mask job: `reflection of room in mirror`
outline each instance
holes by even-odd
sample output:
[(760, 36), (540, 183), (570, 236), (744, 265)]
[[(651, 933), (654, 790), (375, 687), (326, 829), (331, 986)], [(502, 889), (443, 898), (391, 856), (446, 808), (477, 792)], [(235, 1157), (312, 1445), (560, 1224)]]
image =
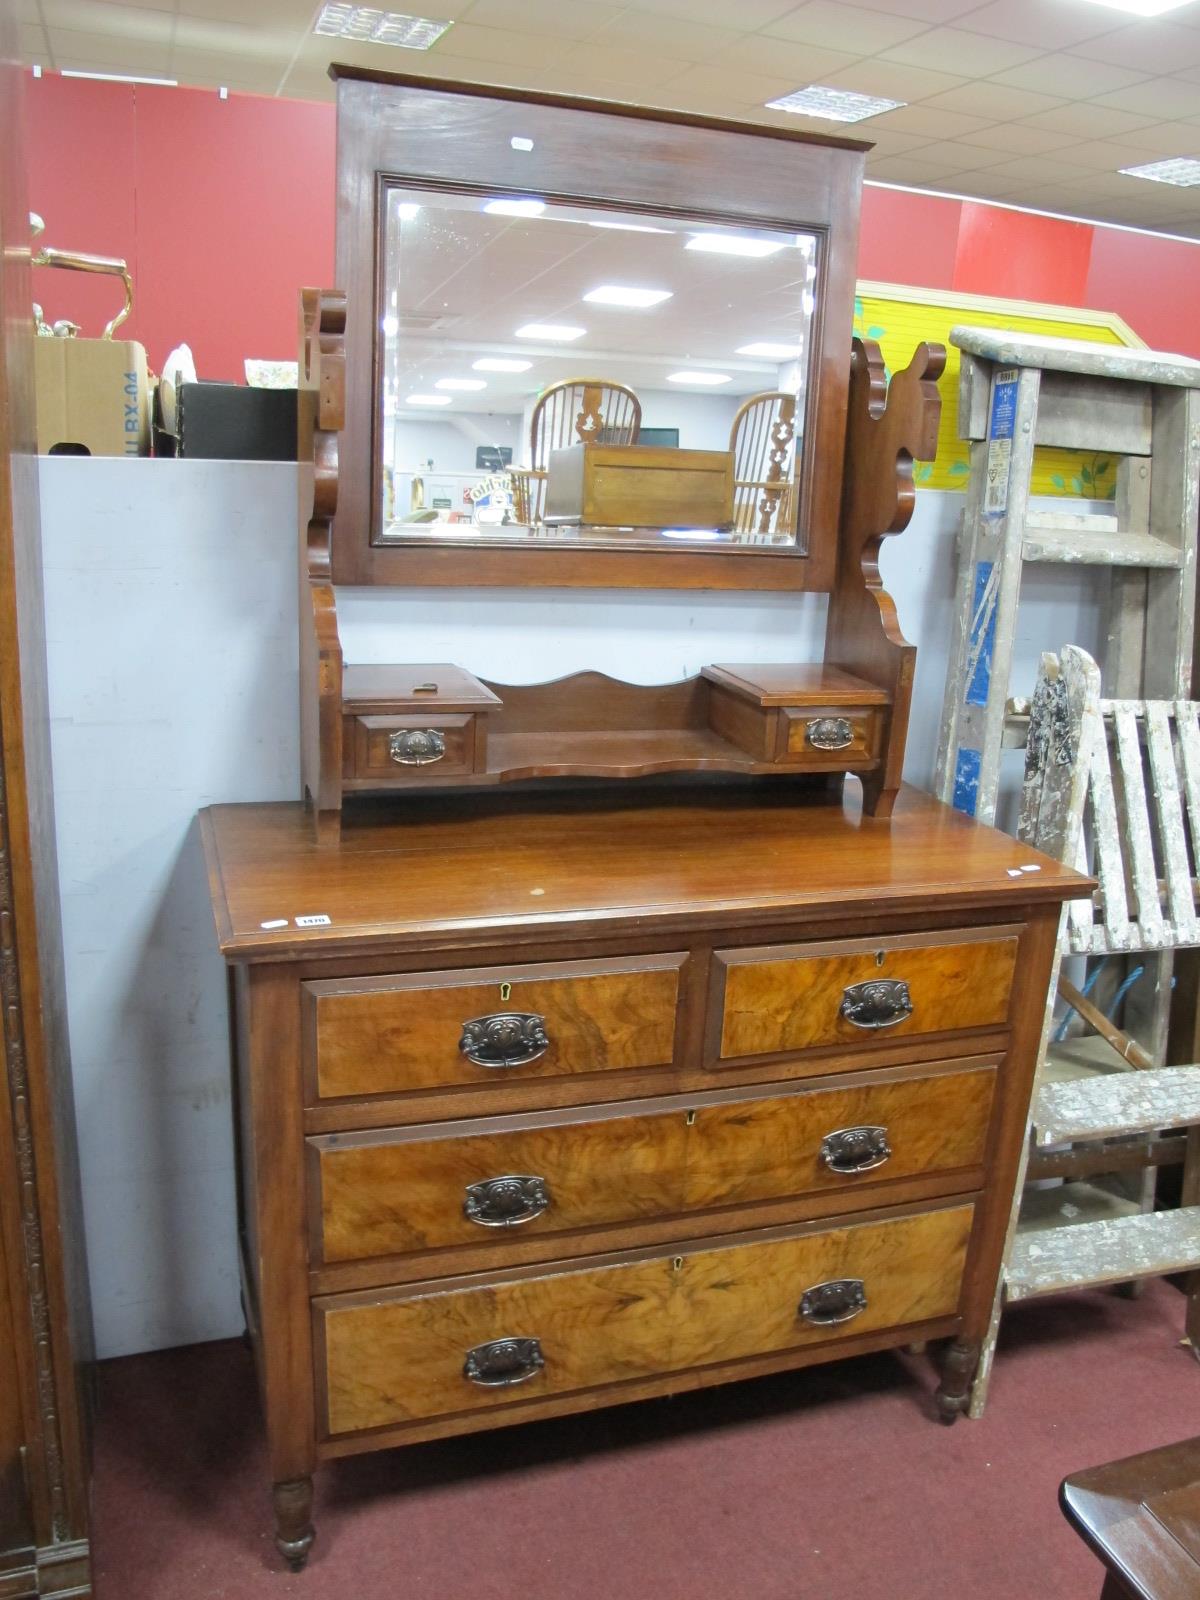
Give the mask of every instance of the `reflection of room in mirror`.
[(384, 265), (379, 310), (383, 350), (380, 431), (383, 538), (586, 541), (590, 545), (800, 545), (797, 492), (818, 252), (813, 234), (598, 210), (521, 196), (493, 197), (391, 187), (386, 193)]

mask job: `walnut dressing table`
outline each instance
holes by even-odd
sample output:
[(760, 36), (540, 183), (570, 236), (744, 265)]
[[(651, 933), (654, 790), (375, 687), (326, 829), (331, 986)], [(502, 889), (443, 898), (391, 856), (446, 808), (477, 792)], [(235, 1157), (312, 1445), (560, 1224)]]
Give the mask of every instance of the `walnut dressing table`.
[[(937, 1405), (946, 1422), (960, 1413), (992, 1305), (1062, 901), (1087, 880), (901, 786), (915, 656), (879, 579), (878, 546), (912, 516), (912, 460), (935, 453), (943, 351), (925, 345), (888, 381), (876, 347), (851, 342), (862, 144), (654, 111), (338, 69), (338, 290), (304, 290), (301, 305), (300, 681), (304, 804), (213, 808), (203, 827), (234, 1012), (244, 1301), (264, 1394), (280, 1551), (299, 1567), (312, 1544), (312, 1472), (322, 1459), (659, 1395), (926, 1339), (949, 1340)], [(469, 631), (449, 626), (441, 665), (413, 659), (400, 635), (391, 662), (345, 662), (334, 584), (445, 588), (495, 586), (498, 610), (529, 588), (801, 590), (829, 594), (823, 659), (770, 665), (720, 661), (675, 684), (635, 685), (591, 673), (520, 686), (477, 677)], [(467, 440), (482, 475), (459, 505), (453, 490)], [(644, 414), (680, 424), (644, 437)]]
[(849, 796), (765, 799), (755, 791), (451, 799), (436, 817), (419, 798), (347, 825), (338, 850), (320, 847), (299, 804), (214, 807), (202, 818), (221, 945), (230, 965), (235, 1022), (244, 1298), (264, 1392), (280, 1550), (297, 1565), (311, 1546), (311, 1473), (327, 1458), (660, 1395), (921, 1340), (950, 1338), (937, 1407), (948, 1422), (961, 1410), (991, 1308), (1062, 898), (1079, 891), (1078, 875), (906, 788), (890, 820), (863, 817)]

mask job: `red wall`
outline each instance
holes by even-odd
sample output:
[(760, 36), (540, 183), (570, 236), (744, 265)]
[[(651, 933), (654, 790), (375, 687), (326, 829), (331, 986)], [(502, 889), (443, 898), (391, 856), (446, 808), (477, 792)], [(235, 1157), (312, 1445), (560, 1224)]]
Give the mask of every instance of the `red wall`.
[[(331, 105), (196, 90), (72, 80), (49, 75), (29, 84), (30, 204), (47, 219), (46, 242), (61, 248), (126, 257), (133, 269), (136, 299), (129, 333), (143, 342), (155, 371), (175, 343), (190, 343), (201, 377), (241, 379), (243, 358), (292, 359), (296, 351), (297, 290), (304, 284), (329, 284), (333, 270), (334, 113)], [(869, 187), (864, 194), (859, 272), (865, 278), (1119, 312), (1151, 346), (1200, 356), (1200, 245), (926, 195)], [(41, 269), (34, 279), (48, 318), (70, 316), (95, 335), (120, 303), (119, 286), (82, 275)]]

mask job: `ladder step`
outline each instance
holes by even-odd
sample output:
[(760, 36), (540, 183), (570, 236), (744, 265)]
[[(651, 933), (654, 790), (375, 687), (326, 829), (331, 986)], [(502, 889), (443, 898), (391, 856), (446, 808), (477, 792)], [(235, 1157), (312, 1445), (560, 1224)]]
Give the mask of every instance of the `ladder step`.
[[(1125, 1071), (1100, 1076), (1089, 1074), (1074, 1081), (1045, 1083), (1038, 1092), (1031, 1120), (1035, 1147), (1043, 1147), (1076, 1141), (1131, 1135), (1200, 1123), (1200, 1065)], [(1119, 1064), (1119, 1058), (1110, 1050), (1113, 1060)]]
[(1036, 526), (1027, 521), (1022, 538), (1022, 559), (1033, 562), (1177, 569), (1182, 565), (1182, 554), (1177, 546), (1148, 534), (1105, 530), (1102, 526), (1093, 533), (1086, 525), (1092, 522), (1103, 524), (1109, 519), (1093, 518), (1041, 518)]
[[(1044, 1225), (1025, 1232), (1018, 1228), (1005, 1281), (1005, 1299), (1010, 1302), (1071, 1289), (1116, 1283), (1200, 1267), (1200, 1206), (1176, 1210), (1117, 1216), (1048, 1228)], [(1045, 1193), (1062, 1195), (1085, 1186), (1068, 1185)]]

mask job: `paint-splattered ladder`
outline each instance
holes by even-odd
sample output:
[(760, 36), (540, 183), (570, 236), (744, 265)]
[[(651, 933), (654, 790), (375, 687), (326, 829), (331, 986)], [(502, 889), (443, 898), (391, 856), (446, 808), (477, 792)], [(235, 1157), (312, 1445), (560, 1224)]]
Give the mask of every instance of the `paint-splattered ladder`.
[[(1047, 1004), (1029, 1122), (1029, 1135), (1005, 1248), (1001, 1283), (972, 1398), (972, 1415), (983, 1409), (1002, 1305), (1032, 1296), (1200, 1268), (1200, 1065), (1165, 1066), (1171, 953), (1200, 946), (1200, 704), (1189, 701), (1101, 700), (1099, 668), (1083, 650), (1066, 646), (1060, 657), (1045, 656), (1031, 708), (1018, 835), (1032, 846), (1091, 871), (1100, 883), (1097, 895), (1065, 906), (1059, 941), (1060, 959), (1139, 955), (1158, 968), (1156, 984), (1119, 987), (1110, 998), (1110, 1013), (1123, 1003), (1123, 1033), (1097, 1003), (1111, 970), (1094, 968), (1079, 993), (1060, 975), (1059, 991), (1102, 1032), (1088, 1036), (1055, 1019), (1055, 986)], [(1183, 1207), (1156, 1211), (1154, 1178), (1158, 1166), (1183, 1165)], [(1189, 1296), (1186, 1333), (1200, 1355), (1200, 1282), (1198, 1277)], [(1135, 1029), (1150, 1042), (1146, 1049), (1129, 1037)]]
[[(960, 432), (970, 443), (970, 472), (961, 541), (955, 618), (935, 784), (939, 797), (985, 822), (994, 819), (1022, 570), (1025, 561), (1109, 567), (1110, 603), (1103, 667), (1106, 689), (1114, 695), (1176, 698), (1189, 692), (1197, 519), (1200, 496), (1200, 362), (1157, 352), (958, 326), (949, 337), (961, 349)], [(1117, 461), (1115, 498), (1093, 514), (1030, 510), (1029, 499), (1035, 446), (1105, 453)]]

